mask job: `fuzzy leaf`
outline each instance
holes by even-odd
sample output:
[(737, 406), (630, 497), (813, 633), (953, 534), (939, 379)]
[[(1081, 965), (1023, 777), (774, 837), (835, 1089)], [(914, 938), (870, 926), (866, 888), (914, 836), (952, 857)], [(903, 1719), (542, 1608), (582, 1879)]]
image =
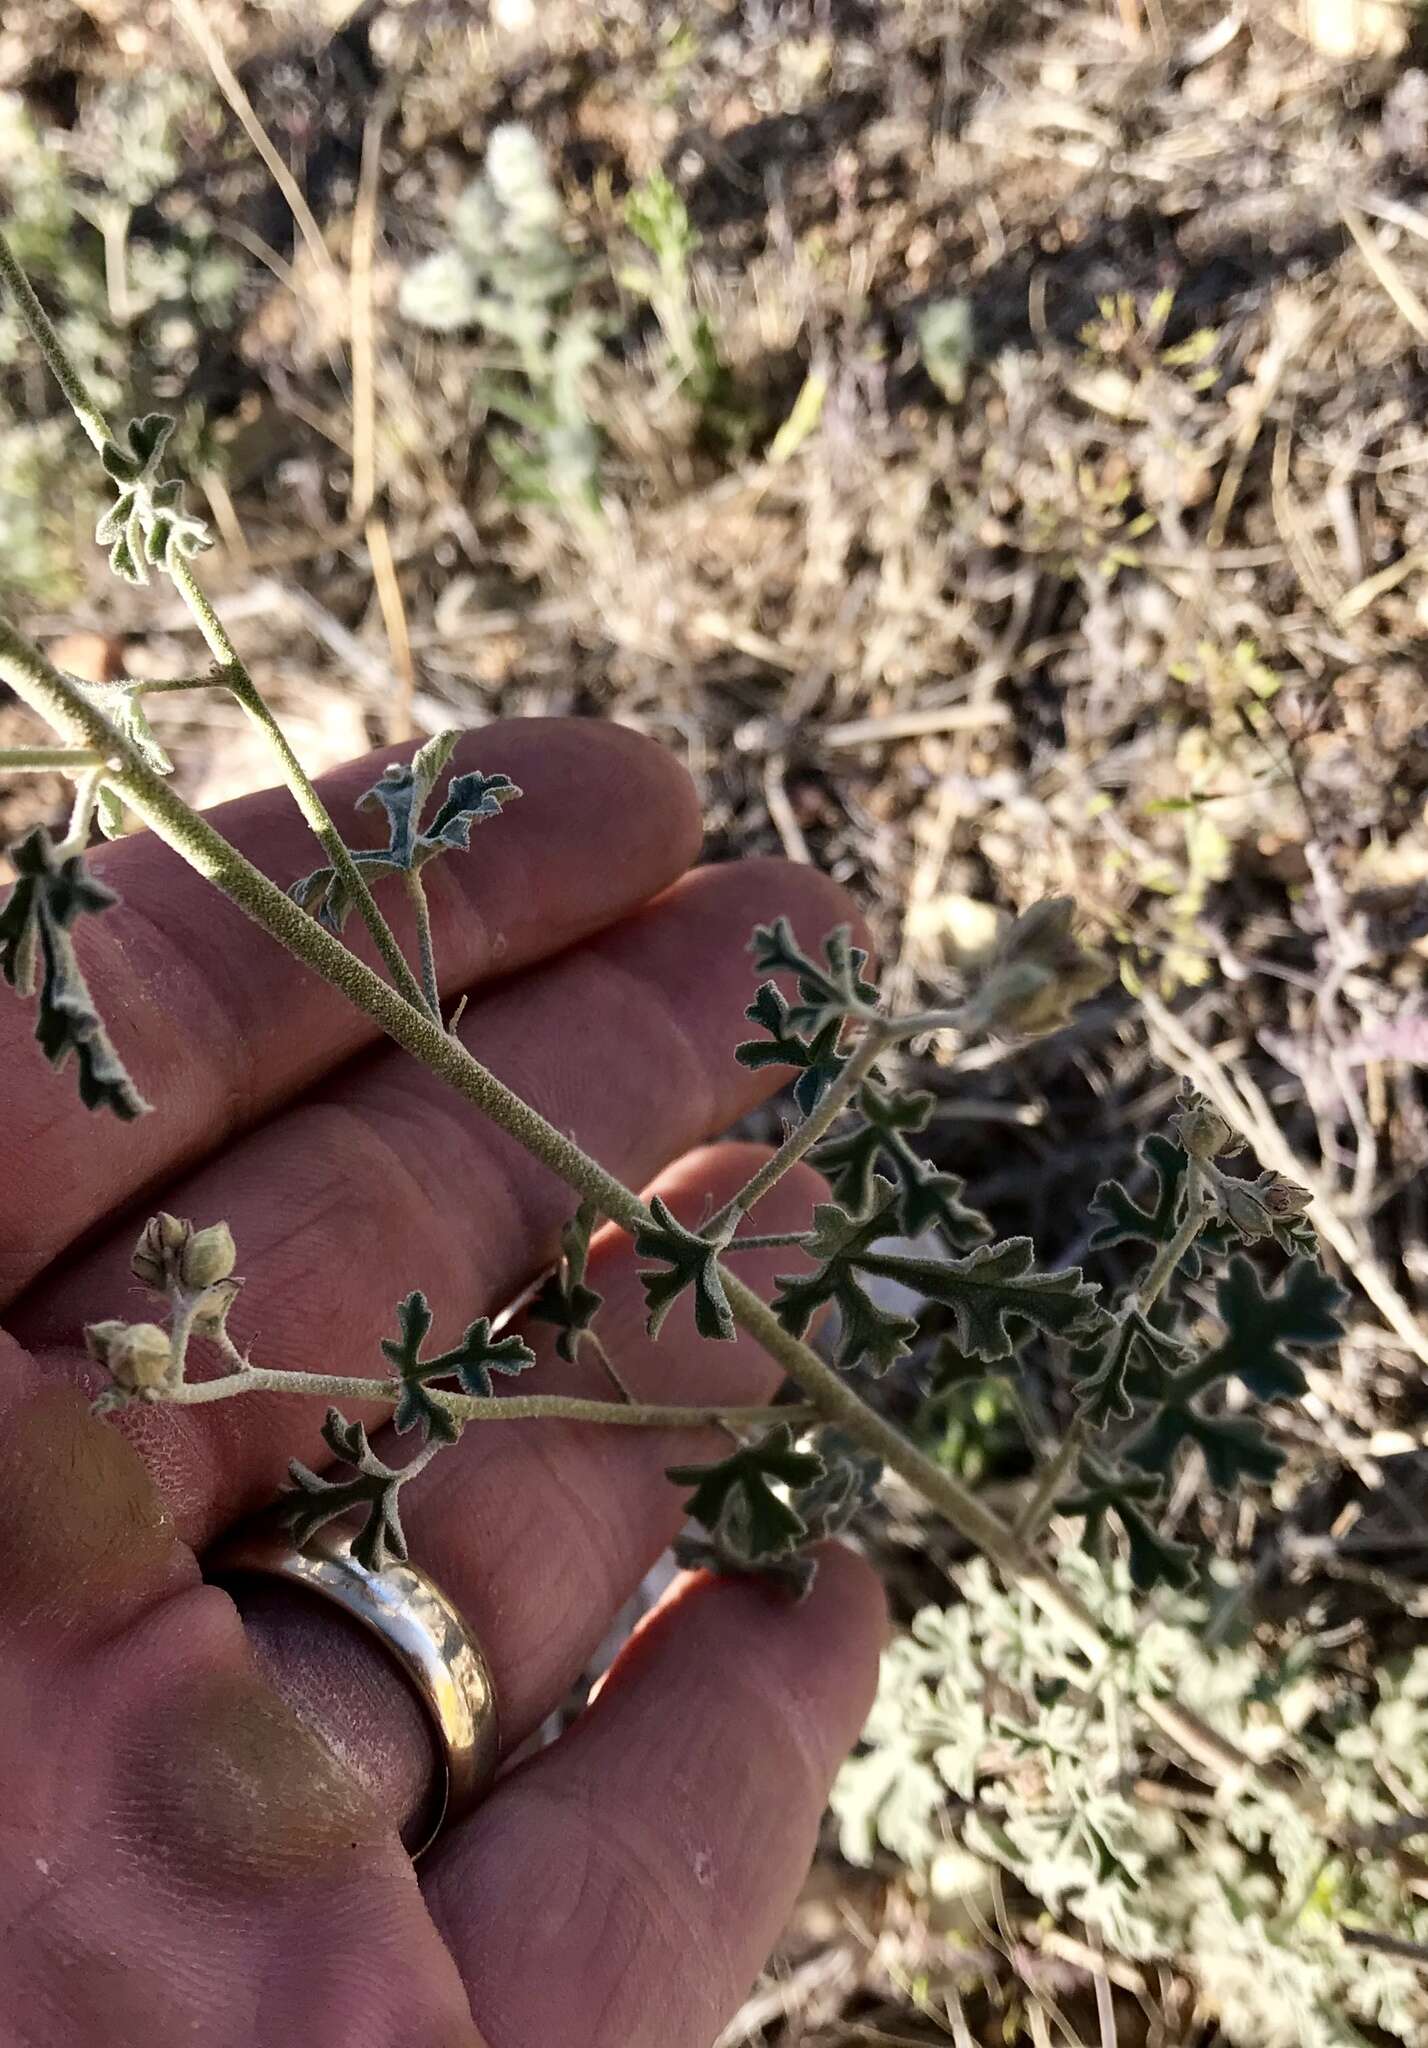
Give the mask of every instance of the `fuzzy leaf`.
[(703, 1337), (732, 1342), (736, 1328), (718, 1266), (719, 1254), (728, 1242), (727, 1233), (715, 1242), (685, 1228), (658, 1195), (649, 1203), (655, 1222), (637, 1231), (634, 1242), (638, 1255), (664, 1261), (667, 1271), (640, 1273), (648, 1307), (647, 1330), (656, 1338), (674, 1302), (687, 1288), (693, 1290), (695, 1327)]
[[(473, 825), (499, 815), (503, 806), (523, 794), (507, 776), (474, 771), (451, 778), (445, 798), (426, 828), (420, 822), (425, 803), (454, 746), (456, 735), (443, 733), (420, 750), (411, 764), (393, 764), (358, 800), (358, 809), (383, 809), (388, 821), (388, 845), (379, 849), (352, 849), (352, 861), (369, 885), (403, 872), (419, 872), (429, 861), (445, 851), (468, 849)], [(324, 866), (289, 886), (290, 897), (331, 932), (340, 933), (353, 907), (349, 891), (333, 868)]]
[(862, 1271), (897, 1281), (952, 1310), (957, 1344), (973, 1356), (988, 1361), (1010, 1356), (1014, 1349), (1012, 1326), (1023, 1322), (1052, 1336), (1069, 1337), (1085, 1336), (1105, 1326), (1107, 1318), (1094, 1285), (1085, 1281), (1079, 1268), (1040, 1272), (1034, 1268), (1035, 1247), (1029, 1238), (1020, 1237), (978, 1247), (965, 1256), (942, 1260), (861, 1250), (855, 1261)]
[(492, 1338), (489, 1318), (481, 1317), (468, 1327), (459, 1345), (428, 1359), (421, 1354), (433, 1320), (425, 1294), (413, 1291), (398, 1306), (399, 1338), (381, 1340), (381, 1349), (403, 1382), (402, 1394), (393, 1415), (393, 1425), (399, 1433), (420, 1425), (424, 1436), (448, 1443), (460, 1435), (460, 1422), (428, 1392), (432, 1382), (454, 1377), (463, 1393), (482, 1398), (494, 1397), (492, 1373), (515, 1377), (535, 1364), (535, 1353), (517, 1337)]
[(336, 1408), (329, 1410), (322, 1434), (336, 1457), (356, 1469), (351, 1480), (328, 1481), (295, 1459), (288, 1466), (294, 1489), (280, 1497), (280, 1518), (292, 1530), (295, 1543), (301, 1550), (321, 1528), (333, 1520), (362, 1508), (366, 1513), (362, 1529), (352, 1541), (352, 1553), (371, 1570), (381, 1571), (392, 1557), (404, 1561), (409, 1553), (399, 1514), (400, 1471), (385, 1465), (372, 1450), (361, 1422), (349, 1423)]
[[(808, 1525), (797, 1510), (772, 1489), (776, 1483), (794, 1490), (825, 1479), (824, 1461), (815, 1453), (796, 1450), (791, 1426), (781, 1423), (755, 1444), (744, 1445), (724, 1459), (709, 1465), (686, 1465), (669, 1468), (666, 1476), (677, 1485), (694, 1487), (685, 1511), (711, 1532), (722, 1529), (749, 1563), (788, 1553), (805, 1537)], [(741, 1503), (736, 1529), (726, 1518), (732, 1501)]]
[(561, 1233), (562, 1259), (526, 1309), (528, 1318), (556, 1325), (559, 1331), (556, 1341), (556, 1353), (567, 1362), (576, 1363), (581, 1336), (590, 1329), (604, 1297), (586, 1284), (590, 1242), (599, 1212), (593, 1202), (584, 1202)]
[(1080, 1462), (1081, 1490), (1058, 1502), (1059, 1512), (1084, 1518), (1082, 1542), (1088, 1550), (1096, 1548), (1107, 1518), (1114, 1517), (1125, 1532), (1131, 1578), (1138, 1590), (1147, 1591), (1159, 1584), (1184, 1588), (1194, 1576), (1195, 1551), (1161, 1534), (1150, 1513), (1165, 1492), (1161, 1480), (1149, 1474), (1110, 1466), (1085, 1456)]
[(817, 1453), (825, 1468), (822, 1476), (794, 1493), (792, 1505), (805, 1526), (798, 1548), (771, 1556), (751, 1556), (748, 1507), (742, 1492), (728, 1495), (716, 1526), (710, 1532), (680, 1536), (674, 1547), (676, 1559), (683, 1569), (704, 1569), (726, 1576), (758, 1577), (802, 1600), (816, 1580), (818, 1561), (807, 1547), (842, 1531), (873, 1498), (882, 1465), (835, 1430), (825, 1430), (818, 1440)]
[(797, 1105), (805, 1116), (812, 1112), (829, 1083), (836, 1078), (846, 1061), (837, 1051), (843, 1019), (834, 1017), (811, 1039), (804, 1039), (788, 1027), (789, 1007), (773, 982), (764, 982), (744, 1014), (770, 1034), (768, 1038), (749, 1040), (735, 1046), (735, 1059), (748, 1068), (757, 1069), (773, 1065), (794, 1067), (801, 1070), (793, 1092)]
[(991, 1236), (986, 1218), (963, 1202), (964, 1183), (957, 1176), (939, 1172), (907, 1142), (907, 1134), (925, 1130), (935, 1102), (931, 1093), (901, 1093), (870, 1082), (862, 1086), (857, 1101), (857, 1118), (847, 1131), (825, 1140), (810, 1156), (829, 1180), (835, 1197), (849, 1210), (862, 1210), (870, 1202), (876, 1170), (881, 1163), (891, 1169), (898, 1189), (896, 1216), (901, 1234), (915, 1238), (934, 1225), (952, 1249), (961, 1249)]
[(759, 972), (790, 973), (797, 977), (799, 1002), (787, 1011), (786, 1026), (797, 1034), (816, 1036), (828, 1025), (877, 1003), (877, 987), (863, 978), (861, 971), (867, 960), (867, 952), (853, 946), (848, 926), (837, 927), (824, 942), (824, 962), (818, 964), (800, 948), (787, 918), (779, 917), (772, 926), (756, 928), (750, 945)]
[(110, 440), (100, 450), (104, 468), (116, 486), (116, 498), (100, 517), (94, 530), (97, 544), (108, 549), (111, 571), (133, 585), (147, 585), (150, 565), (171, 570), (178, 560), (187, 560), (213, 543), (206, 522), (182, 510), (183, 487), (179, 479), (160, 480), (158, 471), (175, 423), (171, 416), (155, 412), (128, 424), (126, 449)]
[(1188, 1347), (1173, 1335), (1156, 1327), (1140, 1309), (1123, 1311), (1101, 1349), (1075, 1353), (1072, 1371), (1082, 1412), (1091, 1427), (1102, 1428), (1112, 1419), (1128, 1420), (1135, 1411), (1131, 1393), (1154, 1394), (1188, 1358)]
[(24, 997), (38, 992), (37, 1040), (50, 1063), (61, 1067), (72, 1052), (76, 1059), (81, 1101), (90, 1109), (106, 1108), (123, 1120), (133, 1120), (148, 1108), (125, 1070), (96, 1011), (69, 934), (81, 915), (102, 913), (118, 899), (88, 872), (78, 854), (61, 857), (46, 829), (38, 826), (10, 851), (18, 876), (0, 916), (0, 972)]
[(1344, 1333), (1339, 1311), (1347, 1299), (1342, 1289), (1309, 1259), (1295, 1259), (1268, 1293), (1261, 1288), (1258, 1272), (1250, 1260), (1237, 1253), (1217, 1287), (1217, 1307), (1227, 1330), (1223, 1341), (1205, 1360), (1205, 1371), (1214, 1365), (1216, 1378), (1235, 1376), (1260, 1400), (1299, 1396), (1307, 1386), (1301, 1368), (1283, 1348), (1288, 1345), (1316, 1348), (1341, 1341)]
[(1269, 1483), (1283, 1464), (1283, 1453), (1271, 1443), (1262, 1426), (1251, 1417), (1206, 1416), (1188, 1400), (1166, 1403), (1121, 1448), (1121, 1456), (1139, 1468), (1168, 1479), (1184, 1444), (1194, 1442), (1203, 1451), (1210, 1483), (1224, 1491), (1233, 1491), (1243, 1483)]
[(917, 1323), (878, 1306), (859, 1281), (858, 1268), (874, 1242), (896, 1231), (896, 1192), (889, 1181), (874, 1180), (871, 1202), (866, 1212), (851, 1214), (836, 1202), (816, 1206), (813, 1229), (805, 1243), (808, 1253), (822, 1263), (813, 1274), (779, 1276), (772, 1306), (786, 1329), (802, 1337), (818, 1308), (830, 1301), (838, 1306), (842, 1320), (836, 1362), (845, 1371), (860, 1363), (880, 1375), (908, 1351)]
[[(1156, 1186), (1148, 1207), (1140, 1205), (1120, 1182), (1106, 1181), (1098, 1187), (1090, 1205), (1092, 1214), (1102, 1219), (1088, 1241), (1089, 1249), (1102, 1249), (1126, 1242), (1142, 1242), (1158, 1249), (1172, 1241), (1182, 1217), (1188, 1157), (1182, 1148), (1159, 1133), (1146, 1137), (1140, 1148), (1140, 1156), (1153, 1172)], [(1179, 1270), (1191, 1280), (1198, 1277), (1202, 1269), (1202, 1254), (1224, 1251), (1230, 1242), (1230, 1234), (1221, 1223), (1208, 1219), (1198, 1238), (1182, 1258)]]

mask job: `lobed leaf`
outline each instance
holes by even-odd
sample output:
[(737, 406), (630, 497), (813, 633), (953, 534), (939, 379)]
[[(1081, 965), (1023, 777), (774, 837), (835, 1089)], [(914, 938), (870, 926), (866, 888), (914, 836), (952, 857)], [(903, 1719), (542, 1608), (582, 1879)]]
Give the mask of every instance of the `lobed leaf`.
[(417, 1289), (398, 1304), (399, 1337), (381, 1340), (381, 1348), (402, 1382), (402, 1392), (393, 1416), (393, 1426), (400, 1433), (419, 1426), (425, 1438), (451, 1443), (460, 1433), (461, 1423), (444, 1404), (432, 1398), (431, 1384), (443, 1379), (454, 1379), (465, 1394), (481, 1398), (494, 1397), (493, 1374), (515, 1377), (535, 1364), (535, 1353), (516, 1336), (492, 1338), (489, 1317), (479, 1318), (468, 1327), (459, 1345), (427, 1359), (421, 1354), (433, 1321), (426, 1296)]
[(812, 1039), (805, 1039), (789, 1027), (790, 1008), (772, 981), (763, 983), (744, 1014), (770, 1034), (767, 1038), (745, 1041), (734, 1048), (735, 1059), (752, 1070), (774, 1065), (795, 1067), (801, 1071), (794, 1088), (795, 1102), (805, 1116), (812, 1112), (824, 1092), (846, 1063), (838, 1051), (843, 1019), (831, 1019)]
[(898, 1192), (895, 1213), (901, 1234), (916, 1238), (934, 1226), (951, 1248), (960, 1249), (992, 1235), (986, 1218), (962, 1201), (965, 1185), (959, 1177), (938, 1171), (912, 1148), (906, 1135), (926, 1129), (935, 1102), (931, 1093), (904, 1093), (869, 1082), (860, 1091), (856, 1102), (858, 1120), (846, 1131), (824, 1140), (810, 1156), (828, 1179), (837, 1199), (852, 1211), (867, 1207), (880, 1164), (891, 1170)]
[(971, 1356), (989, 1361), (1010, 1356), (1014, 1349), (1013, 1326), (1024, 1323), (1049, 1335), (1067, 1338), (1084, 1337), (1104, 1327), (1108, 1319), (1094, 1284), (1086, 1282), (1079, 1267), (1049, 1272), (1034, 1268), (1035, 1247), (1029, 1238), (1019, 1237), (977, 1247), (965, 1256), (941, 1260), (873, 1251), (858, 1251), (855, 1260), (861, 1271), (894, 1280), (951, 1309), (957, 1342)]
[(322, 1434), (336, 1458), (356, 1468), (352, 1479), (331, 1481), (313, 1472), (298, 1460), (289, 1462), (293, 1489), (279, 1497), (279, 1515), (301, 1550), (327, 1523), (360, 1509), (366, 1510), (363, 1526), (351, 1544), (353, 1554), (370, 1569), (380, 1572), (393, 1557), (404, 1562), (409, 1554), (398, 1507), (402, 1473), (384, 1464), (371, 1449), (363, 1424), (348, 1422), (336, 1408), (329, 1410)]
[(89, 1109), (106, 1108), (122, 1120), (134, 1120), (147, 1109), (113, 1046), (97, 1012), (70, 935), (81, 915), (98, 915), (119, 900), (87, 871), (80, 855), (59, 850), (44, 827), (37, 827), (11, 850), (18, 878), (0, 915), (0, 973), (22, 996), (38, 995), (36, 1037), (49, 1063), (58, 1067), (74, 1054), (82, 1103)]
[(731, 1342), (737, 1331), (718, 1266), (719, 1255), (729, 1240), (728, 1231), (714, 1242), (684, 1227), (658, 1195), (649, 1204), (655, 1222), (636, 1231), (634, 1242), (638, 1255), (663, 1261), (667, 1269), (662, 1272), (644, 1271), (640, 1276), (648, 1307), (647, 1328), (651, 1337), (657, 1337), (674, 1302), (689, 1288), (693, 1293), (695, 1326), (701, 1336)]
[(836, 1202), (817, 1205), (806, 1248), (821, 1264), (813, 1274), (778, 1276), (772, 1307), (787, 1330), (802, 1337), (820, 1306), (834, 1302), (840, 1311), (841, 1325), (836, 1361), (845, 1370), (861, 1363), (880, 1375), (908, 1351), (917, 1323), (882, 1307), (868, 1294), (859, 1277), (859, 1266), (871, 1256), (870, 1245), (896, 1231), (896, 1192), (891, 1183), (876, 1179), (867, 1211), (851, 1213)]
[(604, 1297), (586, 1283), (590, 1243), (599, 1212), (593, 1201), (582, 1203), (575, 1216), (564, 1228), (561, 1235), (562, 1257), (554, 1273), (549, 1276), (526, 1310), (528, 1318), (555, 1325), (559, 1332), (556, 1341), (557, 1355), (571, 1364), (577, 1361), (581, 1337), (590, 1329)]

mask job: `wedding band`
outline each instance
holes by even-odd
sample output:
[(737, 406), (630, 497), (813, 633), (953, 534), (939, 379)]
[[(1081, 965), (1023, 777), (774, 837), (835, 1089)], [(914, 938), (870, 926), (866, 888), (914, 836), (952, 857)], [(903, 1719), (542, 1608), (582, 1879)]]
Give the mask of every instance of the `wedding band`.
[(470, 1813), (493, 1781), (500, 1756), (495, 1684), (484, 1655), (455, 1606), (432, 1580), (410, 1563), (390, 1562), (378, 1573), (352, 1556), (349, 1538), (330, 1522), (300, 1550), (285, 1529), (258, 1525), (229, 1539), (206, 1560), (206, 1577), (219, 1580), (245, 1574), (279, 1577), (342, 1609), (378, 1639), (396, 1660), (427, 1709), (444, 1763), (444, 1775), (411, 1856), (420, 1857), (442, 1830)]

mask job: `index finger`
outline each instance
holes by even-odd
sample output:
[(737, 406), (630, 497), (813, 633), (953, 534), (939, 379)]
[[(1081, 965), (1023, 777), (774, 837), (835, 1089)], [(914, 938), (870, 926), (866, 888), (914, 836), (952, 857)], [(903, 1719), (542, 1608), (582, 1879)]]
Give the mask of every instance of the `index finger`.
[[(95, 853), (91, 868), (122, 898), (119, 906), (82, 926), (76, 941), (86, 976), (119, 1055), (156, 1112), (128, 1125), (81, 1108), (71, 1072), (50, 1070), (32, 1042), (34, 1011), (0, 992), (0, 1304), (18, 1294), (73, 1240), (162, 1176), (197, 1160), (283, 1104), (378, 1036), (377, 1026), (264, 933), (147, 832)], [(586, 721), (540, 719), (492, 724), (462, 739), (449, 770), (503, 771), (526, 797), (473, 836), (472, 851), (432, 863), (425, 875), (443, 987), (453, 993), (545, 958), (625, 914), (675, 880), (698, 853), (698, 803), (685, 771), (662, 748), (622, 727)], [(283, 885), (323, 864), (322, 851), (282, 789), (219, 806), (213, 820), (244, 854)], [(324, 777), (320, 790), (343, 836), (369, 842), (374, 828), (352, 805), (402, 747), (384, 750)], [(385, 891), (381, 905), (410, 958), (415, 934), (402, 892)], [(375, 965), (375, 950), (355, 914), (346, 933), (353, 950)]]

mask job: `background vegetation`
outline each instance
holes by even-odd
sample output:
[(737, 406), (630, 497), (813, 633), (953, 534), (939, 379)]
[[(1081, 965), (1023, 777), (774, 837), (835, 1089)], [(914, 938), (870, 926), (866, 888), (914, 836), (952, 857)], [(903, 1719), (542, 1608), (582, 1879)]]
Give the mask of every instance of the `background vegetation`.
[[(1154, 1185), (1135, 1154), (1187, 1075), (1250, 1136), (1261, 1163), (1311, 1187), (1327, 1260), (1351, 1292), (1349, 1341), (1307, 1365), (1308, 1395), (1275, 1417), (1285, 1464), (1271, 1491), (1226, 1508), (1184, 1483), (1161, 1532), (1209, 1545), (1236, 1584), (1259, 1661), (1297, 1678), (1295, 1769), (1385, 1744), (1420, 1756), (1428, 1712), (1406, 1671), (1428, 1608), (1425, 1112), (1428, 795), (1428, 34), (1414, 9), (1349, 1), (686, 0), (248, 4), (248, 0), (33, 0), (0, 35), (0, 193), (16, 247), (101, 399), (178, 413), (175, 460), (197, 481), (225, 547), (212, 581), (255, 672), (312, 769), (410, 731), (552, 709), (619, 718), (664, 738), (697, 776), (716, 856), (782, 850), (847, 880), (874, 917), (893, 1003), (908, 1008), (1040, 895), (1072, 893), (1120, 961), (1120, 984), (1043, 1045), (904, 1068), (935, 1104), (916, 1145), (1057, 1266), (1088, 1257), (1099, 1181)], [(863, 1824), (850, 1793), (787, 1939), (728, 2044), (1244, 2040), (1245, 1963), (1181, 1918), (1102, 1947), (1067, 1894), (952, 1868), (930, 1803), (917, 1834)], [(94, 677), (191, 673), (196, 647), (172, 597), (105, 578), (60, 403), (0, 311), (0, 595)], [(1013, 1501), (1028, 1465), (1026, 1430), (1064, 1431), (1060, 1383), (1011, 1385), (982, 1366), (928, 1405), (914, 1355), (883, 1382), (883, 1398), (964, 1476)], [(187, 795), (210, 801), (269, 778), (237, 715), (155, 698)], [(903, 1619), (944, 1597), (949, 1550), (891, 1490), (874, 1534)], [(3, 838), (58, 808), (59, 786), (0, 785)], [(1170, 1602), (1162, 1654), (1193, 1661)], [(983, 1595), (982, 1632), (1019, 1626)], [(1147, 1847), (1158, 1899), (1175, 1871)], [(24, 723), (0, 701), (0, 741)]]

